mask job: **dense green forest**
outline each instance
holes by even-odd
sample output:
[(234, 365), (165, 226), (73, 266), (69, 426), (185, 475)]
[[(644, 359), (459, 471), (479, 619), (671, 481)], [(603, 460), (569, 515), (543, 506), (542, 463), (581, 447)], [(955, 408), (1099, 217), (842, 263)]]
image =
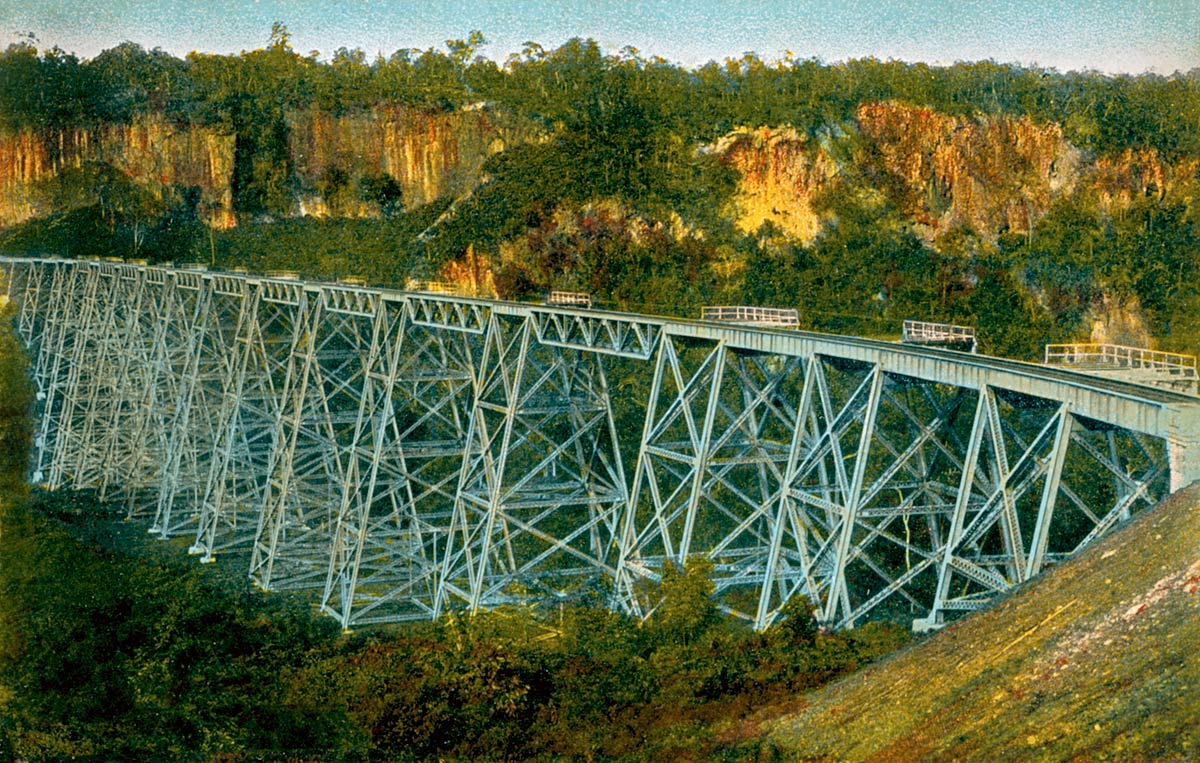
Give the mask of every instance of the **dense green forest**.
[[(589, 291), (610, 307), (692, 316), (702, 304), (735, 303), (798, 306), (807, 328), (876, 335), (894, 334), (905, 317), (977, 325), (985, 352), (1036, 358), (1045, 342), (1085, 338), (1097, 318), (1132, 325), (1131, 340), (1195, 353), (1200, 299), (1200, 70), (1172, 75), (1108, 76), (1095, 72), (1064, 72), (985, 61), (942, 66), (865, 59), (828, 64), (812, 59), (762, 60), (753, 53), (691, 69), (628, 48), (614, 53), (579, 38), (550, 51), (532, 43), (502, 63), (488, 59), (482, 33), (447, 42), (445, 50), (402, 50), (369, 61), (361, 50), (341, 49), (327, 61), (292, 50), (286, 26), (276, 24), (265, 47), (235, 55), (190, 54), (183, 59), (127, 42), (85, 61), (61, 50), (14, 44), (0, 55), (0, 129), (13, 133), (132, 121), (153, 113), (181, 125), (202, 125), (235, 137), (232, 190), (240, 227), (216, 232), (200, 223), (194, 188), (150, 193), (139, 180), (103, 165), (76, 168), (48, 183), (57, 211), (0, 233), (3, 251), (117, 255), (295, 269), (314, 275), (354, 272), (386, 284), (437, 276), (444, 264), (471, 252), (487, 258), (501, 297), (530, 298), (551, 287)], [(316, 192), (371, 204), (381, 213), (365, 221), (295, 219), (298, 180), (288, 148), (290, 115), (304, 110), (336, 115), (364, 113), (384, 106), (447, 114), (480, 107), (520, 119), (541, 138), (515, 143), (487, 161), (481, 184), (467, 197), (414, 206), (386, 174), (351, 175), (335, 166), (316, 179)], [(863, 128), (862, 108), (882, 102), (983, 131), (1004, 125), (1060, 131), (1074, 161), (1089, 168), (1055, 186), (1020, 219), (983, 229), (965, 223), (934, 231), (916, 218), (953, 205), (941, 176), (906, 181)], [(760, 126), (789, 129), (836, 164), (839, 182), (818, 187), (813, 203), (820, 233), (804, 241), (768, 222), (751, 231), (737, 228), (730, 210), (740, 177), (710, 147), (734, 129)], [(1021, 198), (1029, 179), (999, 159), (1000, 170), (982, 174), (985, 192)], [(916, 159), (935, 161), (928, 147)], [(967, 165), (987, 161), (966, 153)]]
[(670, 165), (670, 144), (711, 140), (740, 125), (795, 125), (813, 134), (850, 121), (860, 103), (896, 99), (955, 115), (1022, 114), (1041, 122), (1059, 122), (1074, 145), (1100, 153), (1151, 147), (1166, 159), (1200, 155), (1200, 69), (1173, 75), (1108, 76), (1097, 72), (1067, 72), (984, 61), (941, 66), (869, 58), (828, 65), (812, 58), (767, 62), (752, 53), (690, 70), (628, 47), (617, 53), (604, 52), (595, 41), (574, 39), (551, 51), (529, 42), (523, 52), (499, 64), (482, 54), (487, 40), (477, 31), (466, 40), (447, 40), (447, 51), (403, 49), (369, 62), (362, 50), (339, 49), (328, 63), (292, 50), (286, 27), (277, 23), (265, 48), (231, 56), (191, 53), (184, 60), (128, 41), (87, 61), (57, 48), (42, 52), (28, 43), (10, 45), (0, 58), (0, 128), (59, 127), (128, 120), (140, 114), (163, 112), (174, 120), (229, 126), (257, 153), (268, 153), (285, 109), (313, 106), (335, 113), (389, 103), (450, 110), (477, 101), (493, 102), (539, 120), (548, 128), (561, 129), (564, 142), (582, 151), (578, 159), (609, 156), (613, 166), (576, 167), (592, 183), (587, 195), (618, 193), (634, 200), (666, 191), (647, 187), (678, 179), (653, 177), (655, 167)]

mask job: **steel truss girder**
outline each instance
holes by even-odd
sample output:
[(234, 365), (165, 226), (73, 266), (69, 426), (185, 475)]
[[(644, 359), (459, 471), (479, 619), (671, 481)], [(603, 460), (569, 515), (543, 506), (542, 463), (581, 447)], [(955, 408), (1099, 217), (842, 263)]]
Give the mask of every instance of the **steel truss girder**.
[(652, 356), (661, 333), (661, 327), (653, 321), (634, 319), (628, 316), (594, 315), (587, 311), (541, 310), (534, 308), (527, 313), (539, 344), (582, 350), (597, 353), (646, 360)]
[(665, 337), (660, 344), (639, 457), (621, 540), (621, 559), (617, 580), (617, 605), (634, 613), (647, 614), (655, 603), (637, 599), (638, 578), (658, 579), (664, 563), (683, 564), (692, 553), (703, 553), (713, 559), (717, 593), (760, 586), (765, 578), (772, 537), (783, 544), (784, 524), (772, 508), (778, 495), (795, 425), (795, 410), (788, 393), (796, 393), (797, 359), (733, 352), (721, 345), (710, 348), (686, 347), (673, 337)]
[(363, 344), (354, 324), (356, 315), (326, 310), (324, 301), (302, 290), (294, 307), (294, 333), (282, 386), (274, 439), (276, 445), (269, 458), (263, 503), (251, 556), (250, 576), (264, 589), (315, 587), (324, 582), (330, 543), (336, 519), (335, 502), (345, 474), (343, 445), (347, 423), (352, 424), (361, 399)]
[[(206, 561), (237, 550), (249, 555), (251, 576), (265, 588), (309, 587), (342, 626), (434, 617), (450, 609), (599, 596), (624, 611), (647, 617), (658, 604), (652, 590), (664, 567), (700, 555), (711, 559), (718, 606), (762, 629), (769, 626), (792, 596), (803, 594), (830, 627), (849, 627), (869, 617), (911, 616), (924, 628), (981, 605), (1085, 547), (1180, 482), (1197, 436), (1182, 423), (1164, 430), (1139, 413), (1123, 423), (1093, 404), (1080, 414), (1074, 393), (1056, 401), (1004, 385), (1014, 378), (1009, 366), (972, 355), (987, 382), (949, 382), (944, 370), (925, 379), (918, 364), (884, 363), (849, 340), (845, 354), (830, 353), (831, 340), (794, 342), (792, 333), (729, 329), (629, 315), (119, 263), (8, 260), (4, 294), (19, 302), (16, 323), (30, 353), (39, 417), (33, 478), (55, 487), (85, 487), (123, 501), (161, 536), (195, 532), (192, 550)], [(608, 382), (619, 367), (623, 407), (640, 407), (640, 438), (621, 435)], [(906, 349), (904, 358), (957, 359), (957, 353)]]
[[(125, 433), (110, 445), (106, 460), (113, 471), (102, 489), (107, 492), (112, 484), (120, 485), (130, 517), (159, 515), (160, 491), (173, 485), (178, 466), (196, 455), (181, 438), (188, 430), (176, 430), (176, 421), (188, 399), (181, 394), (190, 382), (189, 358), (198, 352), (192, 347), (191, 334), (196, 320), (203, 315), (204, 305), (196, 290), (184, 288), (175, 271), (164, 268), (144, 268), (126, 296), (130, 311), (122, 327), (125, 357), (117, 370), (118, 389), (114, 395), (111, 419)], [(173, 434), (180, 447), (172, 448)]]
[(356, 423), (349, 477), (345, 483), (321, 607), (348, 628), (360, 624), (431, 618), (435, 602), (436, 571), (443, 561), (460, 466), (466, 449), (474, 376), (481, 344), (474, 332), (440, 331), (411, 322), (411, 312), (399, 303), (385, 302), (374, 328), (373, 350), (369, 356), (362, 403)]
[(225, 380), (233, 378), (237, 354), (237, 327), (246, 296), (243, 291), (221, 288), (217, 279), (206, 279), (194, 285), (176, 287), (191, 294), (192, 317), (176, 340), (185, 347), (167, 449), (167, 455), (160, 482), (152, 531), (164, 537), (195, 533), (203, 512), (202, 507), (218, 446)]
[(614, 573), (614, 542), (620, 513), (627, 501), (622, 463), (604, 369), (597, 354), (538, 343), (531, 319), (492, 313), (474, 380), (474, 395), (465, 454), (459, 477), (444, 557), (438, 574), (434, 615), (458, 603), (473, 610), (523, 599), (560, 599), (583, 596)]
[(37, 392), (39, 425), (35, 440), (35, 458), (33, 466), (33, 482), (49, 482), (57, 443), (76, 340), (80, 338), (75, 331), (76, 324), (80, 326), (80, 335), (89, 328), (80, 320), (84, 303), (82, 298), (89, 271), (83, 268), (64, 266), (55, 268), (47, 302), (47, 313), (39, 342), (35, 342), (34, 381)]
[(288, 303), (265, 299), (265, 292), (244, 282), (238, 297), (239, 308), (229, 375), (222, 380), (220, 401), (216, 417), (215, 443), (199, 511), (195, 540), (188, 552), (201, 556), (201, 562), (212, 562), (218, 553), (248, 547), (253, 541), (264, 501), (268, 462), (276, 446), (276, 430), (280, 415), (280, 393), (296, 330), (294, 313)]

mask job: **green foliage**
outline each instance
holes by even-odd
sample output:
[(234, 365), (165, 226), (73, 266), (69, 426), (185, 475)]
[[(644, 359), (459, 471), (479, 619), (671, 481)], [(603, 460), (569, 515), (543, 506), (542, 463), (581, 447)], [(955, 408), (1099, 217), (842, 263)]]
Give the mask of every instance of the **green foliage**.
[(382, 173), (365, 175), (360, 181), (359, 194), (361, 199), (378, 205), (383, 215), (390, 218), (395, 216), (404, 211), (403, 192), (398, 182), (392, 176)]
[(0, 53), (0, 129), (11, 131), (26, 129), (42, 129), (83, 124), (94, 121), (102, 98), (91, 75), (78, 58), (56, 47), (40, 54), (32, 44), (16, 43)]
[[(17, 614), (5, 631), (18, 637), (0, 657), (0, 683), (15, 690), (6, 711), (13, 720), (16, 746), (27, 758), (84, 755), (105, 759), (209, 757), (241, 751), (335, 750), (349, 743), (340, 715), (326, 708), (300, 708), (280, 700), (277, 687), (283, 673), (314, 649), (329, 648), (334, 623), (280, 611), (264, 614), (264, 602), (230, 597), (199, 581), (199, 574), (156, 566), (79, 545), (67, 533), (34, 516), (22, 518), (23, 508), (9, 507), (5, 520), (21, 521), (26, 529), (0, 552), (4, 609)], [(95, 502), (84, 500), (83, 508), (94, 510)], [(41, 732), (55, 729), (49, 740)]]
[(176, 58), (158, 48), (148, 51), (134, 42), (123, 42), (116, 47), (103, 51), (84, 65), (93, 79), (93, 86), (99, 88), (96, 99), (96, 116), (100, 121), (117, 122), (128, 122), (139, 116), (161, 114), (176, 120), (188, 120), (193, 110), (193, 104), (197, 96), (187, 62)]
[[(387, 219), (375, 220), (316, 219), (306, 218), (285, 220), (272, 223), (247, 224), (213, 235), (213, 265), (221, 268), (244, 267), (254, 272), (281, 269), (294, 270), (309, 278), (333, 280), (350, 275), (360, 276), (375, 285), (400, 287), (420, 269), (420, 251), (415, 245), (416, 236), (431, 224), (446, 206), (435, 204), (412, 212), (398, 213)], [(206, 253), (210, 244), (206, 238), (200, 243)]]
[(0, 412), (0, 494), (19, 496), (24, 492), (24, 476), (27, 464), (26, 455), (31, 442), (33, 425), (31, 414), (34, 396), (29, 378), (25, 375), (25, 355), (16, 334), (11, 328), (15, 319), (15, 307), (11, 303), (0, 311), (0, 361)]
[[(714, 138), (739, 125), (792, 124), (811, 133), (849, 120), (860, 102), (895, 99), (956, 115), (1015, 114), (1067, 124), (1072, 142), (1099, 153), (1151, 147), (1168, 159), (1200, 153), (1200, 80), (1188, 74), (1109, 77), (1095, 72), (1057, 72), (980, 60), (939, 67), (868, 58), (827, 65), (812, 59), (766, 62), (753, 53), (687, 70), (629, 48), (607, 55), (594, 40), (571, 39), (551, 52), (532, 42), (500, 66), (478, 54), (488, 44), (482, 32), (446, 41), (446, 50), (399, 50), (370, 62), (361, 49), (339, 48), (327, 63), (293, 52), (287, 27), (276, 21), (265, 48), (230, 56), (191, 54), (183, 61), (127, 41), (84, 62), (56, 48), (40, 53), (29, 43), (12, 44), (0, 56), (0, 117), (9, 128), (74, 125), (156, 111), (244, 128), (284, 107), (317, 106), (337, 114), (389, 102), (445, 110), (481, 98), (536, 117), (551, 129), (564, 128), (600, 152), (644, 148), (645, 121), (683, 137), (686, 143)], [(623, 162), (594, 169), (601, 180), (611, 183), (633, 165)]]
[(878, 626), (860, 635), (761, 636), (717, 616), (707, 597), (712, 588), (702, 562), (663, 576), (666, 604), (647, 626), (602, 608), (564, 607), (554, 612), (503, 610), (428, 624), (415, 624), (346, 641), (333, 638), (334, 623), (204, 581), (199, 572), (147, 563), (82, 544), (45, 516), (46, 512), (82, 528), (95, 521), (95, 499), (46, 495), (30, 511), (10, 507), (4, 516), (9, 532), (20, 522), (20, 536), (0, 551), (0, 594), (6, 615), (0, 649), (0, 684), (14, 690), (4, 709), (11, 721), (6, 731), (18, 755), (35, 758), (251, 760), (265, 758), (397, 760), (662, 759), (701, 760), (717, 753), (719, 722), (839, 675), (904, 643), (902, 630)]
[(796, 644), (807, 644), (815, 640), (819, 632), (812, 603), (804, 595), (796, 594), (780, 609), (779, 618), (771, 629), (788, 642)]
[(662, 570), (659, 593), (662, 599), (652, 621), (655, 634), (659, 642), (685, 646), (695, 643), (718, 619), (717, 611), (711, 599), (714, 588), (711, 578), (712, 561), (702, 557), (692, 557), (683, 568), (669, 563)]
[[(1175, 349), (1194, 349), (1196, 206), (1185, 167), (1165, 188), (1116, 208), (1080, 192), (1063, 193), (1029, 237), (983, 242), (969, 229), (946, 231), (933, 243), (919, 238), (904, 216), (913, 192), (892, 173), (872, 171), (874, 150), (855, 128), (856, 111), (863, 102), (892, 100), (957, 116), (1011, 115), (1063, 126), (1066, 137), (1089, 157), (1148, 151), (1162, 163), (1200, 155), (1200, 78), (1194, 74), (1122, 76), (1056, 71), (984, 61), (941, 66), (863, 59), (828, 65), (808, 58), (767, 62), (752, 52), (688, 70), (631, 48), (609, 53), (593, 40), (576, 38), (550, 51), (533, 42), (500, 65), (482, 56), (488, 41), (478, 30), (425, 51), (404, 49), (371, 60), (361, 49), (340, 48), (325, 62), (293, 51), (287, 26), (276, 22), (263, 48), (232, 55), (191, 54), (183, 60), (127, 41), (84, 62), (60, 50), (17, 44), (0, 53), (0, 128), (9, 131), (126, 121), (149, 113), (208, 126), (234, 135), (233, 203), (244, 224), (291, 218), (300, 184), (291, 165), (289, 125), (298, 111), (355, 114), (394, 104), (435, 113), (479, 105), (542, 125), (544, 139), (507, 147), (484, 166), (485, 183), (433, 227), (383, 226), (406, 234), (391, 240), (402, 262), (418, 263), (423, 278), (470, 249), (492, 260), (503, 296), (532, 299), (548, 288), (584, 289), (614, 307), (691, 316), (701, 304), (743, 302), (798, 308), (808, 328), (881, 336), (893, 334), (904, 317), (975, 323), (987, 349), (1033, 357), (1043, 341), (1086, 333), (1085, 318), (1104, 299), (1145, 311), (1155, 334)], [(205, 234), (179, 197), (131, 183), (110, 167), (68, 169), (43, 190), (38, 206), (64, 215), (4, 235), (10, 250), (222, 260), (325, 273), (343, 271), (351, 249), (338, 226), (304, 228), (316, 238), (303, 242), (285, 232), (299, 258), (270, 245), (270, 235), (246, 234), (278, 255), (241, 251), (237, 236)], [(818, 240), (803, 246), (769, 227), (748, 236), (731, 228), (734, 170), (700, 148), (738, 126), (788, 125), (833, 153), (840, 179), (817, 203), (825, 224)], [(404, 202), (397, 179), (378, 171), (361, 175), (334, 167), (315, 181), (335, 216), (378, 207), (386, 222), (401, 221)], [(591, 229), (577, 225), (607, 203), (621, 210)], [(933, 182), (926, 204), (936, 215), (948, 201)], [(370, 268), (396, 284), (398, 267)], [(646, 228), (636, 235), (615, 226), (630, 223)]]

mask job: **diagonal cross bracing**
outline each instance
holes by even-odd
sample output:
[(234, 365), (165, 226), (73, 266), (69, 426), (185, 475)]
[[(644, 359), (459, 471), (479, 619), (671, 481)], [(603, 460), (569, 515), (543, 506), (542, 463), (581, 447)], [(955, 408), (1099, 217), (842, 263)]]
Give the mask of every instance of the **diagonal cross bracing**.
[(346, 629), (518, 602), (601, 600), (639, 617), (652, 614), (663, 569), (701, 555), (710, 559), (717, 604), (725, 611), (766, 629), (794, 596), (803, 595), (824, 623), (847, 628), (872, 617), (907, 618), (926, 628), (979, 606), (1068, 557), (1200, 473), (1200, 404), (1176, 393), (996, 358), (852, 338), (544, 305), (530, 305), (133, 263), (47, 259), (3, 261), (4, 288), (29, 355), (39, 418), (31, 476), (50, 488), (92, 488), (164, 537), (187, 533), (201, 559), (239, 561), (263, 588), (307, 588)]
[(626, 499), (622, 466), (604, 368), (597, 354), (539, 342), (530, 318), (491, 314), (473, 386), (474, 392), (465, 453), (459, 475), (443, 561), (438, 573), (434, 614), (455, 605), (474, 610), (527, 597), (556, 599), (584, 593), (612, 575), (617, 520)]

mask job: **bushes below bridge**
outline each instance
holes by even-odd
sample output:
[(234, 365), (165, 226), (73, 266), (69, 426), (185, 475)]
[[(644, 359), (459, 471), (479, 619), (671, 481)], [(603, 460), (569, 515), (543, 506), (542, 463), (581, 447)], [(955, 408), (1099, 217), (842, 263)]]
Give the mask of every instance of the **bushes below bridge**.
[(338, 634), (336, 624), (290, 602), (250, 591), (234, 591), (212, 579), (212, 568), (134, 558), (80, 539), (78, 512), (90, 498), (48, 493), (6, 508), (4, 544), (0, 552), (0, 591), (5, 619), (0, 651), (0, 684), (10, 689), (3, 701), (7, 742), (25, 759), (160, 760), (693, 760), (736, 754), (742, 720), (759, 706), (838, 676), (894, 648), (906, 638), (901, 630), (875, 625), (843, 636), (817, 633), (802, 601), (793, 606), (794, 617), (760, 635), (721, 617), (708, 602), (703, 564), (665, 582), (670, 610), (644, 624), (597, 607), (551, 611), (505, 610), (348, 636)]

